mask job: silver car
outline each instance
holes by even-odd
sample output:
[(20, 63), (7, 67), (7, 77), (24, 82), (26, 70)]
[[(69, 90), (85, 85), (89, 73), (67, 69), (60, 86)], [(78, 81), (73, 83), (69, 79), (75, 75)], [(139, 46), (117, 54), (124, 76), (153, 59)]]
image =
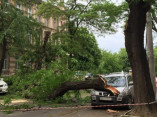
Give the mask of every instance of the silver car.
[[(116, 73), (112, 73), (105, 76), (106, 75), (103, 75), (101, 76), (107, 80), (107, 85), (113, 86), (113, 87), (117, 89), (120, 93), (119, 95), (114, 95), (110, 92), (106, 91), (103, 91), (93, 90), (91, 94), (91, 104), (92, 106), (105, 105), (109, 105), (124, 104), (133, 103), (134, 100), (133, 99), (134, 95), (133, 90), (133, 81), (131, 76), (127, 73), (122, 72), (118, 72)], [(130, 106), (126, 106), (129, 107), (130, 109)]]

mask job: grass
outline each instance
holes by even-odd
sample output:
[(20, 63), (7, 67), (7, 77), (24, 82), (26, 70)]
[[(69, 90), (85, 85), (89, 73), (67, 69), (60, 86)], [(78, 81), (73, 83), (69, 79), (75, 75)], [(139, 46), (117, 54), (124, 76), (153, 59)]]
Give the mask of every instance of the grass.
[(0, 94), (0, 100), (4, 100), (5, 98), (9, 96), (11, 99), (21, 99), (23, 97), (17, 94), (5, 93), (7, 94)]
[(6, 114), (10, 114), (14, 112), (11, 110), (22, 109), (29, 109), (33, 107), (32, 105), (24, 104), (20, 105), (2, 105), (0, 106), (0, 110), (6, 110), (2, 112)]

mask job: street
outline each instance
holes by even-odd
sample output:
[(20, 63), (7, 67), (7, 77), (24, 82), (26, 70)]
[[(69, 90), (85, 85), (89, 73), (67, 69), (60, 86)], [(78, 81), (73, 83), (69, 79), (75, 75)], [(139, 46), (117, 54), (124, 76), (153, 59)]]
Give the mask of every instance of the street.
[(20, 111), (14, 112), (10, 114), (5, 114), (1, 112), (0, 113), (0, 117), (119, 117), (128, 111), (129, 110), (119, 110), (116, 112), (109, 112), (105, 109), (94, 109), (94, 110), (90, 108), (81, 108), (77, 109), (64, 109), (50, 110), (46, 110), (32, 111), (28, 111), (22, 112)]

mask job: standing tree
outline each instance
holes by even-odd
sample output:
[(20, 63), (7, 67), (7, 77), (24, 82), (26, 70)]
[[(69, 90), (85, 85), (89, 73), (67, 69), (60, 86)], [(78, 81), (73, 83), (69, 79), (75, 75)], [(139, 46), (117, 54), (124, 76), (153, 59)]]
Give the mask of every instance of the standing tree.
[[(82, 2), (78, 0), (69, 0), (65, 1), (47, 0), (47, 2), (43, 2), (40, 6), (39, 9), (39, 14), (45, 16), (43, 17), (48, 17), (53, 16), (55, 22), (57, 18), (58, 19), (62, 20), (61, 25), (56, 28), (56, 31), (52, 38), (56, 41), (58, 40), (62, 43), (58, 43), (61, 44), (64, 51), (69, 54), (68, 58), (70, 63), (74, 63), (75, 64), (78, 62), (85, 65), (78, 69), (86, 69), (82, 67), (87, 66), (85, 62), (93, 61), (95, 65), (98, 63), (98, 53), (96, 53), (97, 47), (92, 45), (90, 47), (95, 48), (95, 50), (89, 49), (88, 45), (91, 41), (94, 45), (94, 39), (89, 39), (93, 36), (88, 37), (88, 33), (86, 33), (87, 31), (85, 30), (81, 32), (82, 34), (78, 33), (84, 29), (80, 27), (86, 27), (91, 30), (91, 31), (96, 29), (103, 32), (110, 33), (115, 31), (116, 29), (114, 24), (117, 23), (119, 18), (122, 11), (121, 7), (119, 7), (105, 0), (100, 0), (96, 1), (90, 0), (83, 0)], [(83, 51), (78, 51), (77, 49), (81, 48)], [(79, 43), (83, 45), (75, 45), (79, 42)], [(80, 55), (80, 52), (81, 52), (86, 53), (84, 55), (81, 53)], [(69, 66), (70, 70), (73, 66)], [(93, 59), (92, 56), (96, 56)], [(87, 38), (89, 38), (88, 40), (87, 42)], [(88, 55), (87, 53), (84, 52), (88, 52)], [(87, 35), (86, 37), (84, 36)]]
[[(133, 73), (134, 89), (137, 89), (133, 92), (135, 92), (135, 103), (140, 103), (147, 102), (147, 103), (155, 101), (155, 96), (152, 85), (150, 76), (149, 67), (146, 55), (146, 52), (144, 48), (144, 33), (146, 21), (146, 14), (149, 9), (150, 9), (150, 5), (152, 1), (151, 2), (146, 0), (147, 1), (139, 0), (134, 1), (130, 0), (127, 0), (127, 1), (129, 5), (130, 12), (128, 20), (125, 31), (125, 44), (128, 55), (132, 70)], [(137, 111), (142, 113), (146, 111), (152, 112), (154, 109), (156, 112), (156, 106), (152, 105), (148, 105), (146, 106), (141, 106), (137, 107)]]

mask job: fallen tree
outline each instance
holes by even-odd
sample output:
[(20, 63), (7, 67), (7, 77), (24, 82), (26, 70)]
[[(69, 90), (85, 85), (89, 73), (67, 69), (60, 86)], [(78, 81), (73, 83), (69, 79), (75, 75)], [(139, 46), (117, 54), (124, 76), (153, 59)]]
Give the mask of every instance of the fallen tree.
[(64, 83), (63, 83), (57, 88), (53, 91), (52, 92), (49, 96), (50, 99), (54, 99), (63, 95), (68, 91), (71, 90), (75, 90), (88, 89), (103, 90), (109, 92), (114, 95), (118, 95), (119, 93), (119, 91), (113, 87), (109, 85), (107, 85), (107, 81), (103, 78), (102, 77), (98, 77), (92, 80), (83, 81), (75, 82), (68, 81)]

